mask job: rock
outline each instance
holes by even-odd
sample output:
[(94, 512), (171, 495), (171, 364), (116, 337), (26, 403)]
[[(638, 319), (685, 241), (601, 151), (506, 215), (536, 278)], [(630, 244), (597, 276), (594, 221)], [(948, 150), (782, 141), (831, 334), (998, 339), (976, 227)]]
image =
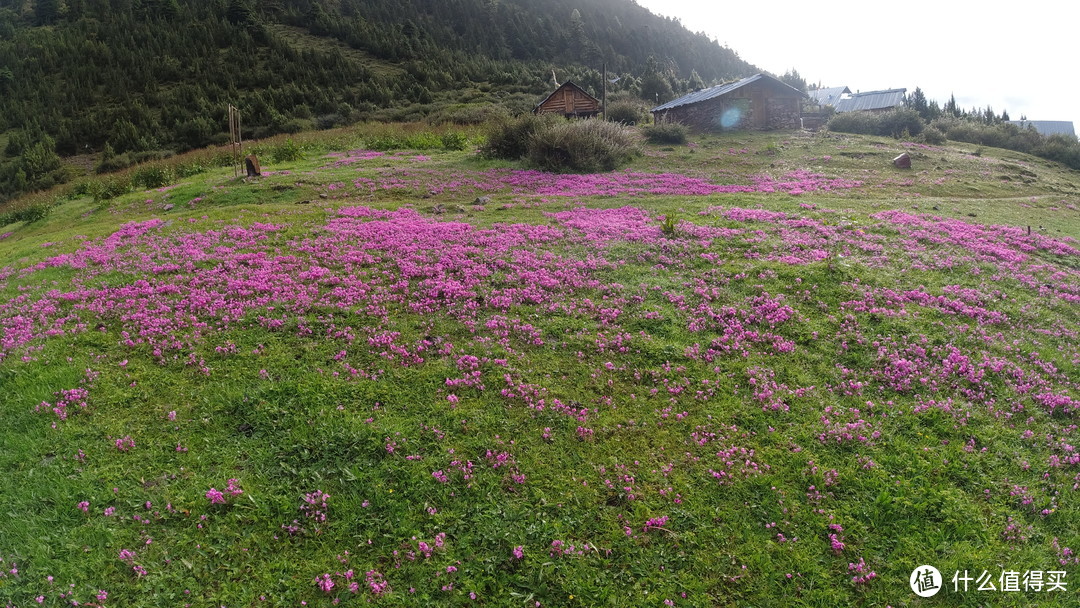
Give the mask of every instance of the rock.
[(895, 167), (903, 169), (910, 169), (912, 165), (911, 164), (911, 156), (907, 153), (903, 153), (892, 160)]
[(473, 204), (478, 205), (483, 205), (487, 204), (491, 202), (491, 196), (481, 196), (476, 198), (473, 202)]
[(254, 177), (261, 176), (261, 169), (257, 155), (250, 155), (245, 158), (245, 163), (248, 177)]
[(174, 205), (172, 204), (167, 204), (163, 206), (163, 210), (166, 211), (168, 211), (174, 208)]

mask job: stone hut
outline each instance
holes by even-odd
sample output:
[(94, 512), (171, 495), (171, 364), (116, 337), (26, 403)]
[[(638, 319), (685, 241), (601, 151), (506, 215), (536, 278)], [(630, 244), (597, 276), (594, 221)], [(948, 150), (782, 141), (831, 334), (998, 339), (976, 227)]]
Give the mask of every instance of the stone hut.
[(585, 118), (597, 116), (601, 110), (601, 102), (573, 82), (567, 82), (560, 86), (546, 98), (536, 106), (533, 112), (537, 114), (550, 113), (558, 113), (568, 118), (575, 117), (581, 117)]
[(694, 129), (703, 131), (726, 130), (762, 130), (799, 128), (802, 104), (806, 95), (797, 89), (767, 74), (758, 74), (738, 81), (699, 90), (651, 109), (655, 122), (669, 121), (682, 123)]

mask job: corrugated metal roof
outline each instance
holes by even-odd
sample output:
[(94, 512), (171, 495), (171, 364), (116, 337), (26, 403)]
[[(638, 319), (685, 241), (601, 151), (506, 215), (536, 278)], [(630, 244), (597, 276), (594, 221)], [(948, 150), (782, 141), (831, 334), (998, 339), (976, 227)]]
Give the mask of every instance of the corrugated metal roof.
[(1040, 135), (1049, 135), (1062, 134), (1076, 137), (1074, 126), (1072, 121), (1029, 121), (1007, 121), (1011, 124), (1014, 124), (1022, 128), (1026, 128), (1028, 126), (1032, 126)]
[(903, 102), (906, 88), (872, 91), (852, 94), (849, 98), (839, 100), (835, 106), (836, 112), (862, 111), (892, 108), (900, 106)]
[(808, 91), (808, 94), (813, 101), (819, 105), (832, 105), (835, 107), (843, 94), (846, 93), (850, 94), (850, 89), (845, 86), (841, 87), (832, 87), (824, 88)]
[(719, 85), (693, 92), (651, 109), (650, 112), (654, 112), (667, 110), (712, 99), (723, 95), (759, 80), (766, 79), (787, 87), (801, 94), (799, 90), (779, 80), (764, 74), (757, 74), (738, 81)]

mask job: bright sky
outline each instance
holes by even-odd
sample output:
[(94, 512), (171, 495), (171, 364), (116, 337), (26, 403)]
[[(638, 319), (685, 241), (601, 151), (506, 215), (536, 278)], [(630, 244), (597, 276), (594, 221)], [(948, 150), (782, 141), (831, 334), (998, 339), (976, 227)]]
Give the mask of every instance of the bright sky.
[(814, 2), (783, 0), (748, 2), (728, 2), (720, 0), (635, 0), (638, 4), (657, 14), (678, 18), (691, 31), (702, 32), (737, 52), (742, 59), (779, 76), (794, 67), (805, 80), (825, 86), (848, 86), (853, 92), (893, 88), (922, 89), (928, 99), (944, 104), (953, 93), (963, 109), (992, 107), (997, 115), (1006, 109), (1013, 120), (1069, 120), (1080, 131), (1080, 76), (1077, 69), (1080, 5), (1067, 1), (1029, 0), (1019, 3), (908, 0), (894, 3), (845, 0)]

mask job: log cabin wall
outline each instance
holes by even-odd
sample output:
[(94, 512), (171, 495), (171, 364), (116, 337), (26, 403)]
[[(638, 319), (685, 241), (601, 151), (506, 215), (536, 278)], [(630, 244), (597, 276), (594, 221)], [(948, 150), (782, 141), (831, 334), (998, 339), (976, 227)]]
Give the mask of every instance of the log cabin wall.
[(573, 83), (565, 83), (539, 104), (535, 110), (536, 114), (549, 113), (556, 113), (568, 117), (586, 117), (598, 115), (601, 109), (599, 101)]

